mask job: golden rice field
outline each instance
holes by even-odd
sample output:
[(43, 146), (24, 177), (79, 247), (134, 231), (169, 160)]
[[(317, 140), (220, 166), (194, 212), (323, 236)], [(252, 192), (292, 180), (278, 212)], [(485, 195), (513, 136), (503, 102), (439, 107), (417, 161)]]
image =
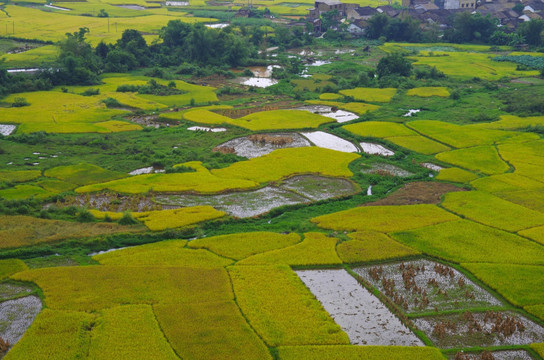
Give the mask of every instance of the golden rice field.
[(196, 239), (189, 242), (188, 247), (198, 249), (206, 249), (211, 251), (216, 254), (232, 259), (239, 260), (249, 257), (253, 255), (287, 247), (295, 244), (301, 240), (301, 236), (295, 233), (290, 233), (285, 235), (271, 232), (249, 232), (247, 233), (241, 233), (217, 236), (213, 237)]
[(284, 264), (293, 266), (314, 265), (329, 265), (342, 263), (336, 252), (336, 246), (338, 242), (338, 238), (330, 237), (322, 233), (304, 233), (304, 240), (300, 243), (281, 249), (274, 250), (252, 256), (238, 262), (239, 265), (269, 265)]
[(293, 110), (276, 110), (254, 113), (238, 119), (234, 119), (203, 109), (198, 109), (186, 112), (182, 115), (184, 119), (195, 123), (216, 125), (227, 124), (237, 126), (254, 131), (269, 130), (303, 129), (308, 128), (316, 128), (325, 123), (331, 122), (335, 120), (305, 111)]
[(372, 360), (390, 359), (391, 360), (417, 360), (421, 359), (436, 360), (442, 360), (444, 358), (438, 349), (430, 347), (404, 347), (382, 346), (353, 346), (333, 345), (331, 346), (284, 346), (278, 347), (278, 351), (279, 359), (284, 360), (357, 360), (361, 359)]
[(295, 273), (288, 266), (275, 265), (277, 266), (236, 266), (228, 268), (231, 278), (238, 305), (252, 327), (268, 346), (292, 345), (343, 344), (350, 344), (347, 336), (322, 307), (321, 305), (307, 289)]
[(218, 301), (214, 298), (207, 301), (199, 303), (171, 304), (157, 304), (154, 308), (157, 319), (169, 342), (176, 352), (184, 359), (204, 360), (209, 359), (272, 359), (267, 347), (248, 324), (239, 309), (233, 301)]
[(397, 90), (396, 88), (384, 88), (380, 89), (372, 88), (354, 88), (356, 89), (342, 90), (339, 92), (340, 94), (351, 97), (357, 101), (374, 102), (385, 103), (391, 101), (392, 97), (396, 94)]
[(37, 269), (26, 271), (15, 274), (10, 277), (16, 280), (35, 282), (43, 291), (47, 307), (53, 310), (92, 311), (115, 307), (120, 305), (189, 303), (206, 301), (212, 298), (218, 301), (232, 300), (233, 296), (227, 273), (224, 269), (215, 269), (161, 266), (101, 266), (62, 267)]
[(336, 230), (344, 230), (352, 232), (357, 231), (367, 231), (388, 232), (408, 230), (445, 222), (458, 221), (458, 217), (434, 205), (404, 205), (402, 206), (382, 206), (360, 207), (317, 217), (311, 220), (322, 228)]
[[(13, 5), (5, 5), (4, 10), (9, 16), (9, 21), (14, 29), (8, 35), (21, 38), (55, 41), (63, 40), (65, 33), (77, 32), (83, 25), (91, 30), (87, 36), (91, 44), (95, 46), (101, 41), (108, 43), (113, 42), (120, 38), (123, 31), (129, 29), (134, 29), (150, 35), (146, 37), (148, 42), (157, 38), (159, 30), (166, 25), (169, 20), (179, 19), (187, 23), (206, 22), (215, 22), (216, 19), (192, 17), (187, 17), (182, 13), (170, 12), (166, 14), (149, 14), (145, 16), (116, 18), (105, 18), (71, 15), (62, 12), (47, 12), (37, 9)], [(98, 7), (98, 11), (104, 7)]]
[(67, 239), (80, 238), (119, 233), (142, 232), (145, 228), (141, 226), (125, 226), (114, 223), (85, 223), (56, 220), (40, 219), (29, 216), (8, 216), (4, 215), (0, 217), (0, 248), (11, 248), (58, 241)]
[(504, 161), (504, 157), (500, 157), (495, 146), (479, 146), (477, 147), (473, 147), (461, 149), (440, 153), (435, 156), (438, 160), (466, 169), (472, 171), (488, 175), (502, 174), (509, 170), (510, 166)]
[(9, 276), (15, 273), (23, 271), (28, 269), (27, 265), (21, 260), (17, 259), (7, 259), (5, 260), (0, 260), (0, 279), (4, 279)]
[(447, 88), (443, 87), (421, 87), (419, 88), (415, 88), (409, 89), (406, 93), (406, 95), (410, 96), (429, 97), (434, 96), (445, 97), (449, 97), (450, 93)]
[(0, 181), (5, 182), (25, 182), (33, 180), (38, 178), (42, 175), (40, 170), (23, 170), (21, 171), (0, 171)]
[(342, 261), (346, 263), (356, 263), (381, 260), (404, 257), (419, 254), (420, 252), (397, 242), (386, 235), (382, 233), (367, 231), (360, 231), (348, 235), (351, 240), (341, 242), (337, 247), (337, 252)]
[(467, 183), (471, 181), (476, 179), (478, 176), (471, 172), (457, 168), (453, 167), (451, 168), (447, 168), (440, 170), (440, 171), (436, 178), (443, 181), (448, 181), (460, 183)]

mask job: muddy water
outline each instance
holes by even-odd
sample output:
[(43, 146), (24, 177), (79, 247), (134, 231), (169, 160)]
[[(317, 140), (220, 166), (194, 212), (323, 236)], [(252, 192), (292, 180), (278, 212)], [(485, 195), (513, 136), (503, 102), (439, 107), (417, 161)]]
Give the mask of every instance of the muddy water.
[(352, 344), (359, 345), (371, 345), (424, 346), (423, 342), (418, 338), (393, 315), (382, 302), (362, 286), (344, 270), (301, 270), (297, 274), (332, 317), (348, 335)]
[(423, 163), (420, 165), (430, 170), (438, 172), (444, 168), (438, 165), (431, 163)]
[(414, 175), (414, 173), (408, 171), (396, 166), (391, 164), (381, 163), (374, 163), (367, 169), (362, 169), (361, 172), (368, 174), (376, 174), (385, 175), (390, 174), (391, 176), (408, 177)]
[(272, 134), (258, 134), (260, 135), (264, 135), (270, 138), (286, 138), (291, 139), (291, 142), (279, 145), (275, 145), (268, 142), (264, 142), (251, 141), (247, 136), (230, 140), (218, 146), (217, 148), (230, 148), (234, 149), (235, 154), (243, 157), (252, 158), (259, 157), (268, 154), (277, 149), (284, 148), (306, 147), (311, 146), (310, 142), (300, 135), (296, 133), (274, 133)]
[(353, 153), (358, 151), (357, 147), (350, 142), (339, 137), (325, 132), (319, 131), (312, 132), (300, 133), (307, 138), (317, 146), (323, 148), (334, 150), (342, 152)]
[(315, 105), (307, 105), (298, 108), (295, 110), (300, 110), (307, 111), (327, 117), (334, 119), (340, 123), (351, 121), (359, 118), (359, 115), (354, 113), (342, 110), (333, 110), (331, 106)]
[(326, 199), (354, 194), (358, 190), (354, 184), (347, 180), (307, 175), (293, 177), (276, 186), (270, 185), (254, 191), (239, 192), (215, 195), (191, 195), (187, 194), (165, 195), (157, 195), (154, 200), (159, 204), (171, 208), (201, 205), (210, 205), (231, 215), (239, 218), (243, 218), (261, 215), (275, 208), (282, 206), (313, 202)]
[(0, 124), (0, 134), (4, 136), (7, 136), (11, 134), (15, 131), (16, 127), (15, 125), (4, 124)]
[(224, 132), (228, 130), (225, 128), (214, 128), (198, 126), (194, 126), (192, 127), (187, 128), (187, 130), (192, 131), (197, 131), (214, 132)]
[(0, 337), (7, 341), (12, 345), (19, 341), (27, 329), (32, 323), (42, 307), (42, 304), (39, 298), (35, 296), (28, 296), (18, 299), (5, 301), (0, 304)]
[(394, 152), (390, 150), (379, 144), (365, 142), (361, 142), (360, 145), (363, 151), (364, 152), (368, 154), (375, 155), (390, 156), (394, 155)]

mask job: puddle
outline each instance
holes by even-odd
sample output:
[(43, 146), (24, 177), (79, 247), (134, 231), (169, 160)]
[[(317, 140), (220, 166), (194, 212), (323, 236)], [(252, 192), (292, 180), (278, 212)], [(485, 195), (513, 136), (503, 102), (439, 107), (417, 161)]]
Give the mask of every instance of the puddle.
[(391, 164), (381, 163), (374, 163), (370, 165), (370, 168), (361, 170), (362, 173), (371, 174), (375, 174), (385, 176), (392, 176), (407, 177), (412, 176), (415, 174), (396, 166)]
[(52, 5), (43, 5), (46, 7), (57, 10), (66, 11), (71, 11), (71, 9), (60, 7)]
[(39, 298), (35, 296), (29, 296), (0, 303), (0, 337), (6, 341), (12, 346), (19, 341), (27, 329), (32, 323), (42, 307), (42, 304)]
[(360, 145), (363, 151), (364, 152), (368, 154), (375, 155), (390, 156), (394, 155), (394, 152), (390, 150), (379, 144), (365, 142), (361, 142)]
[(6, 136), (10, 135), (15, 131), (16, 127), (15, 125), (1, 124), (0, 125), (0, 134), (4, 136)]
[(504, 350), (502, 351), (495, 351), (491, 352), (492, 358), (490, 357), (485, 358), (480, 354), (467, 353), (459, 352), (454, 355), (447, 356), (449, 360), (483, 360), (487, 359), (498, 360), (532, 360), (534, 359), (527, 351), (523, 350)]
[(391, 313), (388, 308), (344, 270), (304, 270), (295, 272), (321, 303), (325, 309), (342, 329), (346, 332), (352, 344), (356, 345), (409, 346), (424, 346), (423, 342), (418, 338)]
[(402, 116), (406, 117), (410, 117), (415, 114), (421, 111), (420, 109), (410, 109), (407, 113)]
[(320, 66), (324, 65), (332, 63), (330, 62), (332, 61), (320, 60), (314, 60), (307, 64), (307, 66)]
[(314, 132), (304, 133), (300, 133), (307, 138), (318, 147), (325, 148), (338, 151), (350, 153), (358, 152), (358, 149), (352, 143), (337, 136), (325, 132), (319, 131)]
[(249, 70), (258, 78), (269, 78), (273, 75), (272, 74), (274, 68), (281, 68), (281, 66), (277, 65), (270, 65), (266, 67), (262, 66), (256, 66), (248, 67)]
[(438, 172), (444, 168), (438, 165), (431, 163), (422, 163), (421, 166), (423, 166), (423, 167), (433, 171)]
[(354, 113), (342, 110), (334, 109), (330, 106), (314, 105), (306, 105), (308, 106), (303, 106), (296, 109), (297, 110), (309, 111), (310, 112), (334, 119), (340, 123), (351, 121), (359, 118), (359, 115)]
[(210, 205), (219, 210), (225, 211), (230, 215), (240, 218), (258, 216), (280, 206), (312, 202), (337, 197), (350, 195), (357, 192), (356, 186), (348, 180), (309, 175), (300, 175), (291, 178), (276, 186), (269, 185), (258, 190), (215, 195), (192, 195), (188, 194), (158, 195), (154, 198), (158, 204), (172, 208), (201, 205)]
[(268, 154), (277, 149), (284, 148), (306, 147), (311, 146), (310, 142), (298, 133), (275, 133), (271, 134), (257, 134), (230, 140), (214, 148), (214, 151), (224, 152), (225, 153), (231, 153), (248, 158), (253, 158), (262, 156)]
[(132, 5), (126, 4), (128, 5), (114, 5), (114, 6), (127, 9), (134, 10), (145, 10), (146, 8), (142, 6), (136, 5)]
[(186, 130), (193, 131), (197, 131), (214, 132), (224, 132), (228, 130), (225, 128), (215, 128), (196, 126), (192, 126), (194, 127), (190, 127)]
[(155, 169), (155, 168), (151, 166), (152, 167), (146, 167), (134, 170), (130, 172), (129, 171), (129, 175), (138, 175), (154, 173), (164, 173), (164, 170), (162, 169)]
[(468, 279), (465, 275), (450, 267), (426, 260), (419, 260), (410, 262), (396, 263), (377, 266), (360, 267), (352, 269), (358, 274), (387, 296), (404, 310), (409, 313), (415, 313), (436, 310), (441, 311), (503, 305), (498, 300)]
[(35, 68), (22, 68), (18, 69), (8, 69), (7, 72), (10, 73), (19, 73), (23, 72), (32, 73), (37, 72), (41, 69)]
[(248, 86), (252, 86), (262, 88), (264, 88), (277, 84), (279, 81), (275, 79), (266, 78), (252, 77), (241, 77), (233, 81), (240, 83), (238, 84), (240, 84)]
[[(229, 26), (231, 24), (227, 23), (215, 23), (213, 24), (206, 24), (204, 25), (208, 28), (217, 29), (221, 29)], [(179, 5), (177, 6), (181, 6), (183, 5)], [(188, 3), (187, 4), (188, 6)]]
[(542, 341), (544, 334), (544, 328), (528, 319), (516, 313), (507, 311), (499, 312), (472, 313), (468, 311), (464, 313), (421, 318), (413, 320), (417, 327), (426, 333), (433, 343), (441, 348), (502, 346), (507, 345), (524, 345)]

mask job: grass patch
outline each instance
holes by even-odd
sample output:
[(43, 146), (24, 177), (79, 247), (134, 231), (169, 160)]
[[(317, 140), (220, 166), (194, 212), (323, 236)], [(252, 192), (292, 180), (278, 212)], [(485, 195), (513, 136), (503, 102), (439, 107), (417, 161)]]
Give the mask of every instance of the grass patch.
[(172, 346), (183, 359), (203, 360), (208, 359), (272, 359), (267, 348), (246, 322), (235, 303), (231, 301), (213, 302), (178, 304), (157, 304), (154, 309), (161, 327)]
[(446, 168), (441, 170), (437, 176), (437, 180), (447, 181), (459, 183), (467, 183), (477, 178), (478, 176), (471, 172), (462, 169), (456, 168)]
[(40, 170), (23, 170), (19, 171), (0, 171), (0, 182), (25, 182), (33, 180), (38, 178), (42, 175)]
[(58, 241), (66, 239), (90, 237), (109, 234), (119, 233), (140, 232), (145, 229), (141, 226), (124, 226), (114, 223), (83, 223), (54, 220), (40, 219), (28, 216), (0, 216), (0, 248), (9, 248), (25, 246), (41, 243)]
[(384, 359), (393, 360), (419, 360), (423, 359), (430, 360), (443, 360), (444, 358), (438, 349), (429, 347), (411, 347), (389, 346), (354, 346), (335, 345), (331, 346), (306, 346), (278, 347), (278, 353), (279, 359), (284, 360), (358, 360), (362, 359), (369, 360), (380, 360)]
[(363, 88), (357, 87), (359, 88), (338, 91), (339, 93), (345, 96), (349, 96), (358, 101), (377, 102), (390, 102), (393, 96), (396, 94), (397, 90), (396, 88), (384, 88), (380, 89), (376, 88)]
[(316, 265), (323, 265), (338, 264), (342, 263), (335, 250), (338, 239), (329, 237), (322, 233), (305, 233), (303, 242), (281, 249), (274, 250), (249, 257), (236, 263), (242, 265), (266, 265), (285, 264), (293, 266)]
[(202, 238), (190, 241), (188, 247), (195, 248), (206, 249), (223, 256), (237, 260), (243, 259), (253, 255), (287, 247), (295, 244), (300, 241), (301, 237), (295, 233), (291, 233), (286, 235), (272, 232), (250, 232), (234, 234), (223, 235), (207, 238)]
[(323, 228), (335, 230), (358, 231), (369, 231), (388, 232), (399, 231), (417, 228), (439, 223), (457, 220), (458, 218), (434, 205), (425, 205), (380, 206), (364, 207), (359, 207), (331, 214), (319, 216), (310, 220), (314, 223)]
[(375, 232), (358, 232), (347, 235), (352, 239), (338, 244), (337, 249), (338, 256), (346, 263), (357, 263), (361, 262), (382, 260), (419, 254), (419, 252), (393, 240), (384, 234)]
[(85, 163), (81, 163), (76, 165), (61, 166), (46, 170), (44, 173), (45, 176), (59, 179), (71, 183), (79, 185), (85, 185), (118, 179), (126, 176), (126, 174), (119, 172), (104, 169), (96, 165)]
[(24, 271), (28, 269), (27, 265), (21, 260), (17, 259), (8, 259), (6, 260), (0, 260), (0, 280), (1, 280), (9, 276), (18, 272)]
[(187, 243), (185, 240), (170, 240), (123, 249), (93, 256), (93, 259), (104, 265), (123, 265), (138, 266), (157, 265), (213, 268), (226, 266), (232, 264), (233, 261), (218, 256), (204, 249), (190, 249), (184, 248)]
[(285, 266), (237, 266), (228, 268), (231, 277), (238, 304), (251, 325), (262, 338), (268, 346), (318, 344), (349, 344), (349, 338), (332, 319), (298, 277), (289, 267)]
[(442, 206), (459, 215), (483, 224), (513, 232), (544, 224), (544, 214), (513, 203), (494, 196), (486, 192), (476, 191), (468, 192), (456, 192), (446, 194)]
[(426, 254), (454, 262), (477, 262), (540, 265), (544, 264), (544, 247), (513, 234), (465, 220), (460, 221), (449, 222), (408, 231), (390, 234), (392, 238), (421, 251)]
[(95, 311), (120, 305), (143, 304), (202, 302), (212, 298), (218, 301), (231, 300), (233, 296), (227, 274), (224, 269), (198, 269), (178, 267), (156, 266), (104, 266), (63, 267), (35, 269), (15, 274), (11, 277), (16, 280), (35, 282), (43, 290), (47, 307), (54, 309), (86, 311)]
[(502, 174), (511, 168), (502, 160), (494, 146), (480, 146), (470, 148), (454, 150), (452, 151), (440, 153), (435, 156), (437, 159), (457, 166), (488, 175)]
[(320, 93), (319, 99), (324, 100), (338, 100), (343, 98), (343, 96), (339, 94), (333, 93), (322, 93), (321, 95)]

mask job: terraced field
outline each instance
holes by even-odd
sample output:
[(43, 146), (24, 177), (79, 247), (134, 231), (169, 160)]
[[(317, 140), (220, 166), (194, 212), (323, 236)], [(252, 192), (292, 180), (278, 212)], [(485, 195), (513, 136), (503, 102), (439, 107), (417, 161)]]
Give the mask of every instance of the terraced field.
[[(0, 358), (4, 339), (10, 341), (4, 359), (455, 359), (468, 360), (463, 353), (490, 353), (498, 359), (519, 355), (524, 359), (541, 360), (544, 356), (544, 167), (543, 114), (534, 100), (544, 93), (537, 69), (523, 70), (514, 63), (493, 61), (491, 57), (513, 53), (511, 48), (453, 44), (381, 44), (365, 39), (344, 39), (343, 47), (327, 37), (306, 41), (303, 33), (288, 46), (270, 46), (286, 35), (276, 23), (280, 14), (302, 16), (313, 1), (254, 1), (254, 9), (269, 9), (276, 18), (233, 18), (241, 4), (197, 1), (185, 5), (123, 0), (53, 3), (36, 0), (2, 5), (0, 22), (11, 20), (17, 39), (0, 39), (0, 51), (13, 46), (26, 51), (6, 55), (5, 67), (31, 67), (56, 62), (59, 44), (23, 43), (23, 39), (57, 42), (84, 25), (91, 45), (119, 40), (125, 28), (137, 29), (150, 46), (170, 19), (193, 23), (233, 22), (218, 38), (226, 41), (242, 33), (252, 40), (233, 46), (252, 53), (237, 67), (208, 61), (205, 49), (192, 49), (195, 61), (176, 53), (161, 53), (161, 61), (176, 65), (143, 67), (124, 73), (101, 73), (98, 82), (84, 85), (50, 84), (47, 90), (18, 92), (0, 98)], [(383, 80), (373, 74), (379, 59), (396, 50), (407, 54), (418, 70), (433, 66), (445, 74), (432, 79), (421, 73)], [(279, 74), (276, 85), (260, 88), (240, 84), (240, 77), (264, 64)], [(188, 29), (178, 24), (179, 34), (163, 41), (171, 41)], [(206, 34), (204, 25), (190, 36)], [(380, 1), (364, 0), (356, 3), (377, 5)], [(103, 9), (110, 17), (96, 16)], [(149, 49), (161, 49), (157, 41)]]

